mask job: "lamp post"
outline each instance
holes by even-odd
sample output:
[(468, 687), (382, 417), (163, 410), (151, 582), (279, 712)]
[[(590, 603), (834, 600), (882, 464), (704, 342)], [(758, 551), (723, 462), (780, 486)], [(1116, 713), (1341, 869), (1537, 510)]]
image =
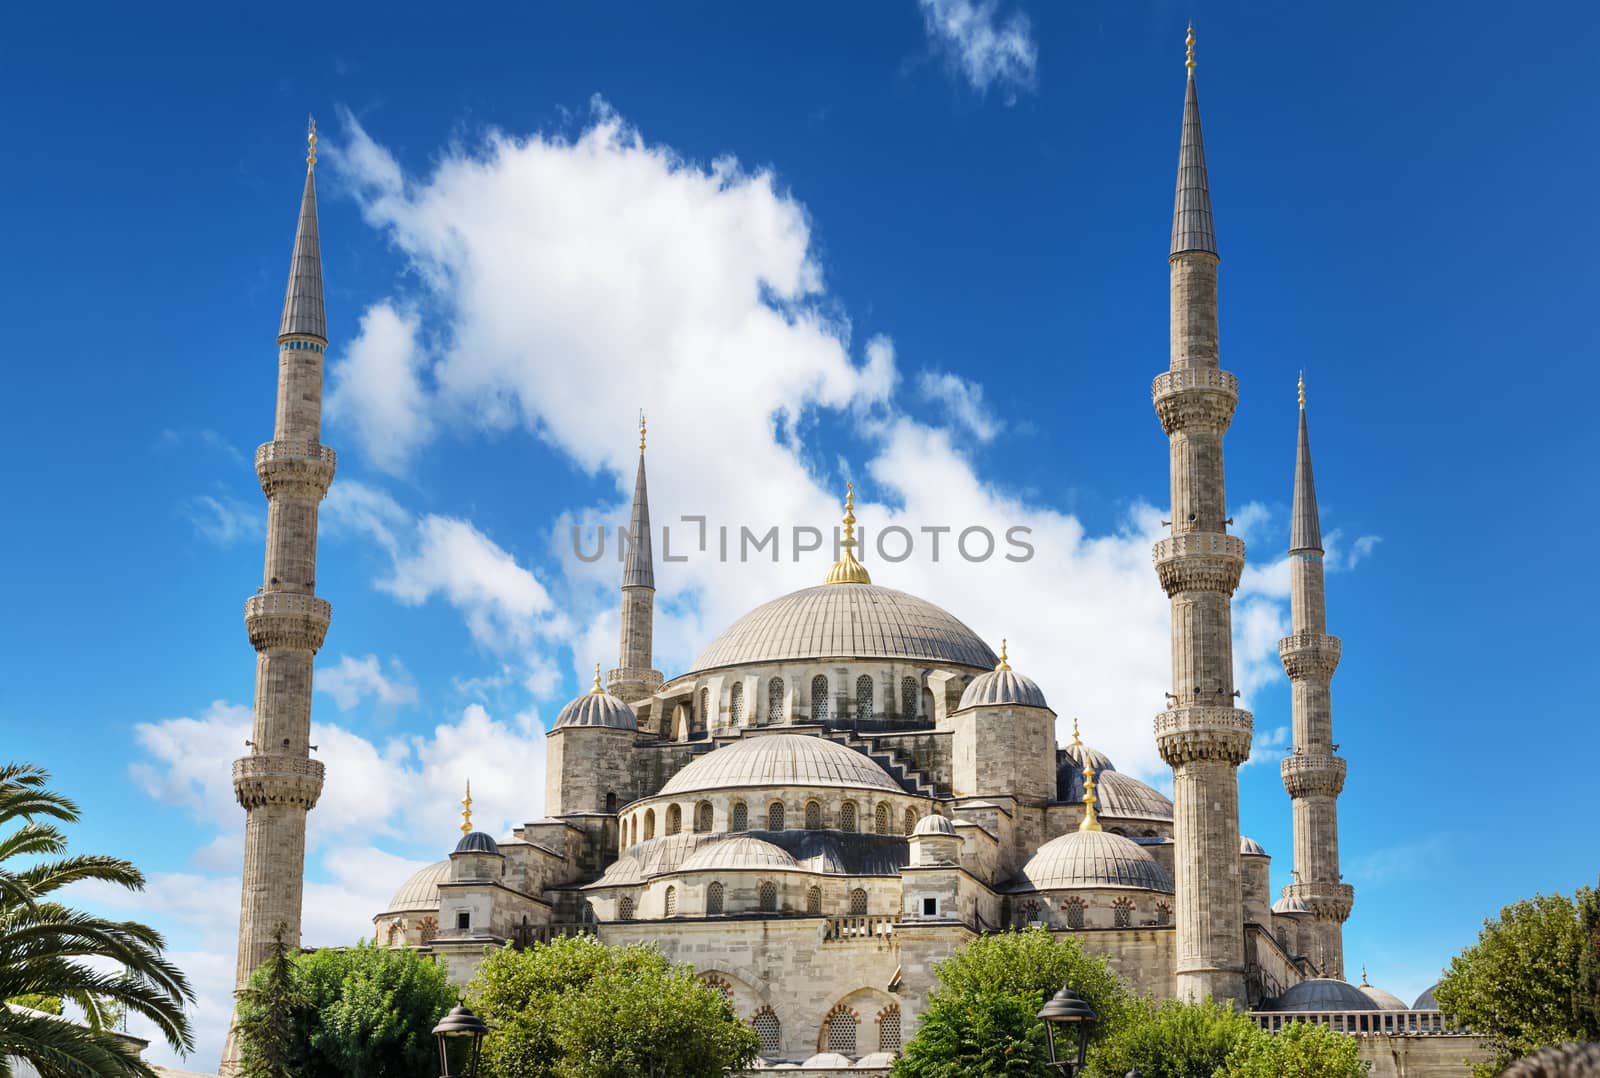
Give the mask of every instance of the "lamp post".
[(487, 1026), (464, 1005), (459, 1005), (451, 1010), (432, 1030), (438, 1044), (441, 1070), (439, 1078), (477, 1078), (482, 1037), (487, 1033)]
[[(1069, 988), (1064, 987), (1038, 1012), (1038, 1017), (1045, 1025), (1049, 1062), (1066, 1078), (1072, 1078), (1082, 1072), (1085, 1063), (1089, 1028), (1099, 1017), (1086, 1000)], [(1058, 1053), (1066, 1048), (1064, 1044), (1058, 1049), (1057, 1040), (1064, 1036), (1069, 1027), (1076, 1032), (1076, 1060), (1061, 1059)]]

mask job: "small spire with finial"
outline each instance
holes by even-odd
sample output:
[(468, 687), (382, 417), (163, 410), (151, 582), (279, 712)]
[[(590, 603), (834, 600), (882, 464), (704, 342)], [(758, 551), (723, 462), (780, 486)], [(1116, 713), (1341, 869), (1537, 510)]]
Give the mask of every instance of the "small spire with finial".
[(599, 662), (596, 662), (593, 684), (589, 694), (596, 695), (603, 694), (605, 691), (602, 684), (601, 672), (601, 666)]
[(642, 454), (646, 447), (646, 418), (644, 410), (642, 408), (639, 413), (639, 449)]
[(1194, 57), (1194, 46), (1195, 40), (1192, 19), (1189, 24), (1186, 40), (1186, 66), (1191, 76), (1196, 65)]
[(1367, 968), (1363, 962), (1361, 969), (1361, 981), (1359, 987), (1371, 987), (1368, 982)]
[(1085, 807), (1085, 814), (1079, 826), (1079, 832), (1096, 831), (1102, 831), (1096, 812), (1095, 771), (1091, 765), (1085, 764), (1083, 771), (1085, 792), (1082, 799)]
[(308, 170), (314, 169), (316, 163), (317, 141), (316, 125), (314, 117), (308, 116), (308, 154), (307, 158)]
[(1298, 391), (1298, 400), (1300, 409), (1303, 411), (1305, 407), (1305, 390), (1303, 373), (1303, 369), (1300, 373), (1297, 387)]
[(462, 800), (463, 810), (462, 814), (463, 820), (460, 830), (465, 835), (471, 833), (472, 829), (471, 820), (473, 800), (471, 794), (470, 779), (467, 779), (465, 795)]
[(1073, 718), (1072, 740), (1071, 744), (1075, 746), (1082, 746), (1079, 731), (1079, 721), (1077, 717)]
[(1008, 659), (1007, 650), (1007, 640), (1003, 638), (1001, 651), (999, 657), (999, 661), (995, 669), (998, 672), (1010, 671), (1011, 669)]
[(840, 543), (842, 553), (838, 561), (834, 563), (825, 579), (824, 584), (871, 584), (870, 577), (865, 567), (856, 558), (853, 552), (856, 542), (854, 531), (856, 520), (853, 511), (853, 483), (847, 482), (847, 494), (843, 519), (843, 533)]

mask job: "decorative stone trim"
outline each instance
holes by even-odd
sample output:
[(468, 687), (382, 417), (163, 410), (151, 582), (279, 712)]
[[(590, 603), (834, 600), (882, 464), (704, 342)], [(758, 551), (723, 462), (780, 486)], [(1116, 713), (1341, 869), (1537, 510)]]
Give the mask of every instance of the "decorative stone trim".
[(1227, 430), (1236, 407), (1238, 396), (1238, 380), (1232, 373), (1212, 368), (1196, 368), (1165, 372), (1154, 379), (1152, 385), (1152, 399), (1164, 432), (1170, 435), (1177, 431), (1212, 433), (1220, 435)]
[(1348, 919), (1353, 905), (1354, 890), (1352, 886), (1346, 883), (1330, 881), (1314, 881), (1310, 882), (1290, 884), (1284, 888), (1284, 893), (1298, 898), (1304, 902), (1317, 919), (1343, 923)]
[(288, 648), (315, 652), (321, 647), (331, 620), (331, 604), (318, 597), (288, 592), (268, 592), (249, 597), (245, 605), (245, 620), (250, 641), (257, 651), (273, 648)]
[(1245, 560), (1245, 545), (1241, 539), (1224, 533), (1192, 532), (1160, 539), (1154, 546), (1153, 558), (1159, 579), (1169, 597), (1186, 592), (1217, 592), (1231, 595), (1238, 586)]
[(325, 496), (336, 470), (336, 454), (331, 448), (315, 443), (300, 441), (274, 441), (258, 446), (255, 457), (255, 466), (261, 487), (268, 498), (280, 496), (317, 500)]
[(317, 803), (324, 780), (324, 766), (320, 761), (307, 758), (267, 754), (259, 754), (236, 759), (233, 765), (233, 782), (238, 802), (247, 810), (267, 805), (288, 805), (310, 810)]
[(1312, 677), (1331, 678), (1340, 661), (1342, 646), (1340, 638), (1326, 634), (1307, 633), (1291, 635), (1280, 639), (1278, 647), (1280, 658), (1290, 680), (1300, 680)]
[(1312, 794), (1323, 794), (1336, 797), (1342, 790), (1346, 775), (1347, 763), (1344, 758), (1329, 754), (1296, 754), (1285, 757), (1280, 763), (1280, 769), (1285, 787), (1292, 799)]
[(1155, 729), (1159, 750), (1164, 761), (1173, 766), (1198, 760), (1222, 760), (1237, 766), (1249, 756), (1253, 725), (1253, 714), (1242, 709), (1192, 706), (1169, 709), (1156, 717)]

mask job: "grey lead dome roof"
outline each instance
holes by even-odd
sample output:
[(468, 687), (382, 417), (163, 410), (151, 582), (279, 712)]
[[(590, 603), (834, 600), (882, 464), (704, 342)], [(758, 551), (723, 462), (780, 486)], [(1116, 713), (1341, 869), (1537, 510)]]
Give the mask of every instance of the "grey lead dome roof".
[(952, 821), (939, 814), (931, 814), (922, 818), (916, 825), (913, 831), (913, 836), (955, 836), (956, 832)]
[(1007, 890), (1014, 891), (1041, 891), (1076, 888), (1121, 887), (1170, 893), (1175, 890), (1167, 871), (1141, 847), (1127, 838), (1102, 831), (1077, 831), (1058, 837), (1044, 844), (1024, 866), (1020, 875)]
[(1378, 1005), (1355, 986), (1343, 981), (1315, 977), (1296, 984), (1275, 999), (1264, 1001), (1259, 1009), (1265, 1011), (1294, 1012), (1379, 1010)]
[(689, 673), (736, 665), (825, 658), (870, 658), (925, 660), (991, 671), (998, 661), (993, 651), (967, 626), (942, 608), (910, 594), (870, 584), (839, 584), (810, 587), (765, 603), (735, 621), (697, 658)]
[(799, 734), (781, 734), (748, 737), (698, 758), (680, 770), (660, 788), (657, 797), (707, 790), (745, 787), (790, 786), (864, 788), (905, 793), (885, 771), (865, 755), (826, 738)]
[(723, 870), (762, 869), (798, 869), (799, 865), (795, 858), (786, 851), (771, 843), (745, 835), (703, 844), (678, 867), (680, 872)]
[(958, 710), (976, 706), (1009, 704), (1028, 707), (1047, 708), (1047, 703), (1040, 687), (1031, 679), (1008, 668), (992, 670), (975, 678), (967, 687), (960, 700)]
[(419, 870), (404, 882), (391, 899), (386, 913), (414, 911), (437, 911), (440, 907), (437, 885), (450, 879), (450, 861), (442, 860)]
[(554, 728), (585, 726), (637, 731), (637, 718), (629, 705), (617, 697), (605, 692), (586, 692), (566, 705), (558, 715)]

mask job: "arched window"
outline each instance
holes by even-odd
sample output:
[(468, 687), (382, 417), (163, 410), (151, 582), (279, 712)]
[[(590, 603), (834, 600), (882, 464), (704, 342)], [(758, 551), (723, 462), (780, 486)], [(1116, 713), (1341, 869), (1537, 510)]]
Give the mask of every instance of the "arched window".
[(647, 809), (644, 818), (644, 839), (649, 840), (655, 838), (655, 813), (653, 809)]
[(903, 833), (908, 836), (912, 835), (915, 829), (918, 819), (915, 809), (911, 808), (906, 808), (904, 816), (904, 822)]
[(888, 805), (880, 802), (875, 811), (875, 833), (888, 835), (890, 829), (890, 814)]
[(619, 899), (618, 908), (618, 918), (622, 921), (631, 921), (634, 917), (634, 901), (632, 897), (624, 895)]
[(617, 796), (615, 792), (607, 792), (605, 800), (605, 811), (609, 814), (615, 814), (618, 806)]
[(819, 674), (813, 678), (811, 686), (811, 722), (825, 722), (829, 716), (829, 688), (827, 676)]
[(1114, 918), (1114, 926), (1121, 928), (1131, 927), (1134, 905), (1131, 899), (1125, 897), (1117, 899), (1113, 904)]
[(1066, 921), (1068, 929), (1083, 929), (1085, 924), (1085, 903), (1080, 899), (1073, 897), (1068, 899), (1062, 904), (1066, 917)]
[(696, 807), (695, 814), (694, 831), (702, 833), (711, 832), (713, 825), (713, 807), (709, 801), (702, 801)]
[(667, 808), (665, 827), (665, 835), (676, 835), (681, 831), (682, 823), (681, 817), (682, 813), (680, 805), (672, 804)]
[(781, 677), (772, 677), (768, 685), (768, 697), (767, 722), (775, 724), (782, 722), (784, 717), (785, 703), (785, 693), (784, 682)]
[(668, 886), (665, 891), (664, 910), (666, 917), (672, 917), (676, 915), (677, 911), (677, 894), (675, 886)]
[(401, 940), (402, 930), (400, 922), (397, 921), (390, 924), (387, 934), (386, 945), (392, 948), (398, 946)]
[(710, 696), (709, 688), (702, 688), (700, 695), (700, 719), (699, 726), (704, 728), (709, 729), (712, 723)]
[(706, 913), (711, 916), (723, 913), (724, 889), (720, 882), (713, 882), (707, 887), (706, 906)]
[(1160, 926), (1170, 925), (1172, 909), (1171, 905), (1165, 902), (1161, 902), (1156, 905), (1156, 924)]
[(865, 916), (868, 911), (868, 898), (865, 889), (856, 888), (850, 892), (849, 901), (849, 915), (854, 916)]
[(761, 1053), (766, 1056), (774, 1056), (781, 1052), (781, 1023), (770, 1007), (764, 1005), (753, 1017), (751, 1023), (761, 1042)]
[(860, 675), (856, 683), (856, 693), (855, 712), (858, 720), (871, 720), (875, 708), (875, 695), (873, 678), (869, 675)]
[(813, 886), (807, 890), (806, 903), (806, 912), (809, 914), (819, 914), (822, 912), (821, 907), (821, 891), (819, 886)]
[(740, 726), (743, 720), (744, 687), (742, 682), (735, 682), (730, 690), (729, 711), (729, 721), (732, 726)]
[(785, 829), (785, 812), (783, 802), (775, 801), (768, 805), (768, 820), (767, 829), (771, 831), (781, 831)]
[(847, 801), (842, 805), (840, 815), (840, 831), (853, 832), (858, 831), (857, 814), (857, 805), (851, 801)]
[(436, 918), (430, 917), (423, 919), (420, 925), (419, 943), (423, 946), (430, 945), (438, 933), (438, 923)]
[(857, 1052), (857, 1028), (860, 1020), (850, 1009), (841, 1004), (834, 1009), (825, 1019), (822, 1041), (824, 1050), (848, 1056), (855, 1056)]
[(758, 888), (758, 909), (763, 912), (775, 912), (777, 908), (777, 887), (772, 881), (762, 881)]
[(819, 802), (813, 800), (807, 802), (805, 806), (805, 827), (809, 830), (817, 830), (822, 828), (822, 809)]
[(902, 1048), (901, 1013), (898, 1004), (891, 1004), (878, 1015), (878, 1052), (897, 1052)]
[(743, 801), (734, 803), (732, 807), (730, 830), (736, 832), (742, 832), (748, 829), (748, 807)]
[(901, 679), (901, 708), (903, 717), (907, 719), (915, 719), (917, 714), (918, 686), (918, 679), (908, 676)]

